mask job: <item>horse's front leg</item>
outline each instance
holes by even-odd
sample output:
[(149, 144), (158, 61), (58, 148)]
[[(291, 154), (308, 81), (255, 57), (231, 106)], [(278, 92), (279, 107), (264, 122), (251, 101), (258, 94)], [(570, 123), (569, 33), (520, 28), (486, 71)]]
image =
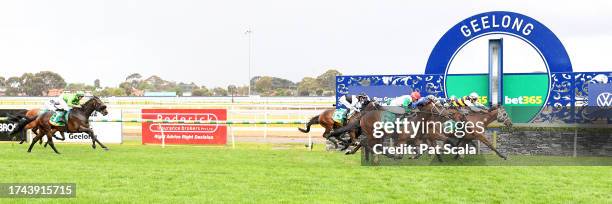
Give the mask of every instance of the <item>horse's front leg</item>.
[(47, 141), (45, 145), (46, 146), (48, 144), (53, 149), (55, 153), (60, 154), (56, 148), (53, 142), (53, 134), (56, 132), (48, 132), (47, 137)]
[(323, 134), (323, 136), (326, 140), (330, 142), (334, 145), (334, 149), (337, 149), (338, 147), (338, 142), (334, 139), (336, 138), (330, 137), (331, 129), (328, 129), (326, 128)]
[(82, 132), (87, 133), (90, 137), (92, 141), (92, 148), (95, 149), (96, 149), (96, 141), (94, 133), (92, 129), (84, 127), (79, 127), (78, 130), (78, 132)]
[(486, 138), (483, 134), (478, 133), (474, 133), (478, 139), (478, 140), (482, 142), (497, 154), (497, 155), (505, 160), (507, 160), (507, 156), (501, 153), (494, 147), (492, 145)]
[[(457, 147), (461, 147), (465, 146), (469, 142), (471, 142), (465, 139), (461, 139), (457, 146)], [(466, 155), (457, 153), (456, 155), (455, 153), (454, 159), (456, 160), (460, 158), (464, 158), (464, 156)]]
[(35, 143), (39, 140), (41, 140), (41, 139), (43, 135), (39, 133), (39, 134), (36, 135), (33, 139), (28, 149), (28, 152), (32, 152), (31, 151)]
[(91, 137), (92, 141), (92, 148), (96, 149), (96, 141), (104, 150), (108, 151), (109, 149), (97, 139), (97, 134), (96, 136), (92, 129), (88, 128), (86, 128), (87, 130), (83, 132), (86, 132)]
[[(448, 137), (447, 137), (441, 133), (436, 133), (438, 134), (431, 135), (434, 137), (429, 139), (431, 139), (433, 144), (437, 145), (437, 140), (444, 142), (448, 141)], [(436, 156), (439, 162), (443, 162), (443, 160), (441, 155), (437, 150), (436, 152)], [(444, 143), (443, 145), (445, 145)]]

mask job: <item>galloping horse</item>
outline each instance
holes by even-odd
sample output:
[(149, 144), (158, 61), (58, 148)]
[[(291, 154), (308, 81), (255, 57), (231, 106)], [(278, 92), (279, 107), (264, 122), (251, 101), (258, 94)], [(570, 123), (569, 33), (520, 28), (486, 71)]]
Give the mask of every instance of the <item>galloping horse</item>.
[[(497, 121), (504, 124), (506, 127), (511, 128), (512, 124), (511, 120), (508, 115), (503, 106), (499, 105), (492, 107), (488, 113), (484, 113), (476, 112), (468, 115), (464, 117), (463, 121), (470, 122), (476, 124), (476, 122), (482, 122), (485, 129), (492, 121)], [(505, 160), (507, 159), (507, 156), (500, 153), (496, 148), (492, 146), (491, 142), (486, 139), (484, 133), (480, 133), (476, 131), (471, 131), (474, 133), (468, 134), (461, 138), (458, 146), (463, 146), (470, 142), (474, 140), (478, 140), (482, 142), (499, 156)], [(455, 117), (457, 118), (461, 117), (460, 113), (455, 113)], [(456, 155), (455, 158), (459, 158), (459, 155)], [(450, 137), (455, 136), (453, 135), (449, 135)]]
[[(30, 129), (35, 135), (38, 134), (38, 121), (37, 123), (38, 117), (41, 113), (41, 109), (37, 108), (34, 108), (26, 111), (25, 115), (12, 115), (8, 117), (8, 121), (16, 124), (16, 128), (8, 134), (13, 135), (20, 131), (24, 129), (29, 130)], [(53, 137), (59, 140), (65, 140), (64, 132), (60, 132), (60, 133), (62, 137), (60, 138), (53, 135)], [(21, 137), (20, 140), (19, 144), (23, 144), (28, 139), (25, 137)], [(42, 145), (42, 140), (40, 142)]]
[[(411, 128), (407, 128), (403, 132), (384, 133), (382, 137), (374, 137), (375, 127), (374, 123), (383, 121), (384, 115), (390, 113), (386, 110), (381, 109), (377, 110), (369, 111), (360, 117), (359, 126), (362, 132), (366, 137), (364, 142), (360, 142), (359, 144), (351, 153), (356, 152), (362, 145), (366, 161), (369, 161), (372, 152), (377, 144), (384, 144), (384, 140), (387, 138), (391, 138), (394, 140), (393, 145), (397, 147), (408, 144), (410, 142), (419, 145), (422, 140), (419, 131)], [(402, 114), (401, 117), (405, 117), (408, 123), (417, 123), (425, 121), (427, 118), (418, 112), (415, 114)], [(397, 154), (395, 155), (384, 155), (396, 159), (400, 159), (404, 156), (401, 154)], [(410, 137), (415, 134), (415, 137)]]
[(306, 125), (306, 129), (298, 128), (302, 133), (309, 133), (311, 125), (315, 124), (319, 124), (326, 129), (325, 130), (322, 136), (323, 137), (333, 142), (336, 147), (338, 146), (337, 140), (343, 143), (345, 147), (343, 150), (349, 147), (349, 145), (353, 143), (359, 134), (355, 131), (348, 132), (351, 138), (350, 142), (342, 140), (340, 136), (345, 132), (351, 130), (353, 126), (358, 125), (359, 119), (364, 112), (380, 108), (380, 106), (374, 102), (369, 101), (363, 104), (364, 108), (359, 112), (354, 113), (347, 121), (345, 127), (340, 127), (341, 125), (333, 120), (333, 116), (335, 109), (328, 109), (324, 111), (320, 114), (311, 118), (309, 122)]
[[(325, 130), (322, 135), (322, 137), (326, 139), (331, 141), (329, 138), (329, 133), (334, 129), (339, 127), (340, 125), (333, 120), (333, 116), (335, 109), (328, 109), (324, 111), (320, 114), (313, 117), (312, 117), (306, 125), (306, 129), (298, 128), (298, 130), (304, 133), (306, 133), (310, 132), (310, 127), (315, 124), (318, 124), (322, 126)], [(334, 144), (337, 148), (337, 144), (335, 141)]]
[[(427, 113), (432, 113), (435, 108), (435, 104), (431, 100), (423, 104), (419, 111), (417, 111), (412, 116), (416, 118), (420, 118), (422, 121), (429, 120), (430, 115)], [(362, 122), (360, 120), (353, 124), (350, 123), (346, 126), (333, 132), (337, 132), (346, 131), (353, 129), (357, 129), (359, 134), (363, 133), (361, 126)], [(355, 138), (352, 139), (356, 142), (352, 150), (346, 152), (346, 154), (354, 154), (363, 146), (362, 143)], [(417, 133), (417, 137), (413, 138), (408, 138), (407, 140), (411, 141), (419, 145), (424, 139), (421, 134)], [(387, 111), (388, 107), (384, 107), (378, 106), (375, 110)], [(403, 117), (408, 117), (407, 113), (400, 115)], [(441, 138), (437, 140), (441, 140), (443, 141), (447, 138)], [(375, 121), (374, 119), (370, 121)], [(364, 135), (367, 136), (367, 134)]]
[(99, 141), (91, 128), (89, 124), (89, 118), (95, 110), (103, 115), (107, 115), (108, 113), (106, 105), (96, 96), (94, 96), (83, 104), (81, 108), (73, 108), (70, 112), (65, 126), (55, 126), (50, 123), (50, 117), (54, 114), (51, 112), (47, 112), (40, 115), (37, 121), (37, 125), (39, 129), (38, 134), (33, 139), (32, 143), (27, 152), (31, 152), (33, 146), (37, 141), (41, 140), (43, 136), (47, 136), (47, 143), (51, 146), (55, 153), (59, 154), (54, 145), (52, 138), (55, 132), (82, 133), (87, 133), (92, 140), (92, 148), (96, 149), (96, 142), (107, 151), (109, 149)]
[[(503, 123), (506, 127), (511, 127), (512, 123), (505, 109), (501, 106), (492, 107), (487, 113), (477, 112), (471, 112), (467, 115), (465, 115), (456, 109), (447, 108), (436, 106), (430, 120), (439, 122), (443, 124), (447, 121), (451, 120), (465, 122), (469, 122), (473, 124), (482, 123), (483, 132), (489, 124), (496, 120)], [(495, 152), (503, 159), (507, 159), (507, 157), (499, 152), (491, 144), (482, 133), (475, 131), (476, 126), (471, 127), (465, 127), (464, 136), (460, 138), (455, 135), (455, 133), (433, 132), (429, 132), (424, 136), (428, 141), (429, 145), (435, 144), (436, 140), (444, 141), (444, 143), (462, 147), (468, 143), (472, 144), (473, 140), (478, 140), (482, 142)], [(455, 159), (459, 158), (459, 154), (455, 155)], [(451, 141), (451, 138), (455, 140), (454, 145)], [(437, 158), (441, 161), (440, 157)]]

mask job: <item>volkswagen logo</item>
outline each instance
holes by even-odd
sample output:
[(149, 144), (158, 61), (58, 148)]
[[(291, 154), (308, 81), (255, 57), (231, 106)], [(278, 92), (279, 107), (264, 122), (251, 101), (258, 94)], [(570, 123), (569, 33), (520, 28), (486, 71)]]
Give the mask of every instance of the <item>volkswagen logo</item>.
[(597, 106), (603, 107), (607, 107), (612, 106), (612, 93), (608, 92), (601, 92), (597, 97)]

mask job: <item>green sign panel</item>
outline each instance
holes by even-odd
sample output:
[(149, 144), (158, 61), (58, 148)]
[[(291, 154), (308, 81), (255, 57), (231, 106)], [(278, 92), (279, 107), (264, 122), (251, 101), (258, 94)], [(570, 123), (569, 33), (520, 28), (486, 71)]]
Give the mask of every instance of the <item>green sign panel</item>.
[[(548, 92), (548, 75), (544, 73), (536, 73), (532, 74), (503, 74), (503, 97), (502, 101), (514, 123), (525, 123), (530, 121), (545, 103)], [(447, 92), (448, 96), (464, 97), (468, 95), (472, 92), (478, 93), (480, 97), (479, 101), (484, 104), (488, 104), (489, 100), (489, 87), (487, 74), (477, 74), (473, 75), (448, 75), (446, 81)]]

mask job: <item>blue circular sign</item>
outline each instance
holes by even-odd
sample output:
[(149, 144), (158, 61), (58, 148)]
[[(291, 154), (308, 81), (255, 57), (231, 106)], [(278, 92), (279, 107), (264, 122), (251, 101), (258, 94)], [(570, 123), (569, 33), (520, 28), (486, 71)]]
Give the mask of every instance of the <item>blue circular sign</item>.
[(572, 66), (568, 55), (564, 47), (561, 42), (553, 32), (544, 25), (532, 18), (518, 13), (503, 11), (493, 11), (475, 15), (464, 20), (458, 23), (445, 33), (435, 46), (430, 55), (426, 67), (425, 74), (438, 74), (445, 75), (454, 57), (460, 49), (473, 40), (486, 35), (495, 34), (504, 34), (514, 36), (526, 42), (538, 51), (545, 63), (549, 72), (572, 72)]

